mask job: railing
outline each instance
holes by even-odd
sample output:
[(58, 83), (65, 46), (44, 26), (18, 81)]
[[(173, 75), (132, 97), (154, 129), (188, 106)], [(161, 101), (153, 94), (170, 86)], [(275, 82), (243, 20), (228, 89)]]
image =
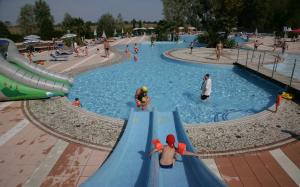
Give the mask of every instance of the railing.
[[(295, 86), (294, 87), (299, 90), (300, 86), (300, 80), (295, 79), (294, 74), (295, 76), (295, 69), (300, 65), (297, 65), (297, 60), (295, 57), (294, 62), (292, 68), (289, 72), (277, 72), (278, 64), (282, 63), (286, 63), (285, 62), (287, 55), (276, 52), (265, 51), (261, 51), (250, 49), (238, 48), (237, 53), (236, 61), (237, 63), (245, 66), (253, 70), (261, 73), (273, 79), (275, 79), (291, 87)], [(272, 69), (270, 68), (262, 67), (267, 65), (268, 64), (273, 64)]]

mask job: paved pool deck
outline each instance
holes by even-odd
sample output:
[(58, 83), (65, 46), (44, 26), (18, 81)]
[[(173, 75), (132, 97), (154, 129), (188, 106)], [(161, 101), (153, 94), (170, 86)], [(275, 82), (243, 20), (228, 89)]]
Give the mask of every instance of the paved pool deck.
[[(65, 97), (45, 100), (6, 102), (0, 103), (0, 186), (78, 186), (99, 168), (115, 145), (122, 133), (124, 126), (124, 121), (94, 114), (81, 108), (73, 107)], [(285, 100), (278, 113), (272, 113), (273, 108), (258, 114), (237, 120), (201, 126), (196, 126), (192, 124), (186, 125), (186, 130), (206, 165), (230, 186), (300, 186), (300, 144), (299, 140), (300, 120), (300, 109), (299, 104)], [(103, 58), (103, 44), (90, 49), (89, 56), (75, 58), (67, 62), (49, 62), (44, 66), (57, 72), (63, 72), (73, 75), (97, 67), (121, 62), (123, 57), (121, 53), (114, 51), (109, 58)], [(148, 38), (143, 36), (115, 41), (112, 45), (140, 42)], [(96, 47), (100, 48), (100, 54), (96, 54)]]

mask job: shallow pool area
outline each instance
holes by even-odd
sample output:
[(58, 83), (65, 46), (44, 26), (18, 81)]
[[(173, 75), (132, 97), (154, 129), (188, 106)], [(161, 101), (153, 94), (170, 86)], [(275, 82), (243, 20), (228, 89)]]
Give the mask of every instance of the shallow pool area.
[[(139, 87), (145, 85), (149, 88), (149, 95), (151, 98), (151, 105), (148, 110), (155, 108), (159, 111), (170, 111), (178, 108), (181, 118), (186, 123), (205, 123), (236, 119), (259, 112), (269, 107), (274, 103), (276, 95), (281, 89), (277, 86), (253, 74), (232, 65), (218, 65), (194, 64), (167, 59), (161, 54), (170, 49), (186, 47), (187, 43), (178, 44), (174, 43), (160, 43), (151, 48), (149, 44), (141, 44), (137, 62), (134, 62), (133, 58), (128, 59), (122, 63), (100, 68), (80, 74), (75, 78), (75, 82), (69, 94), (69, 99), (72, 100), (76, 97), (79, 97), (84, 108), (90, 111), (100, 114), (123, 119), (127, 119), (129, 114), (130, 108), (136, 108), (134, 98), (135, 91)], [(201, 101), (200, 97), (200, 89), (203, 77), (207, 73), (211, 74), (212, 81), (212, 96), (206, 101)], [(124, 47), (120, 47), (120, 51), (124, 51)], [(131, 52), (134, 46), (130, 45)]]
[[(283, 55), (284, 60), (283, 63), (279, 63), (277, 66), (276, 71), (279, 73), (284, 75), (288, 77), (291, 77), (294, 64), (296, 62), (294, 73), (293, 78), (298, 79), (300, 82), (300, 55), (290, 54), (287, 53)], [(265, 65), (263, 66), (269, 69), (273, 70), (273, 64), (267, 64), (269, 65)], [(295, 60), (296, 58), (296, 61)]]

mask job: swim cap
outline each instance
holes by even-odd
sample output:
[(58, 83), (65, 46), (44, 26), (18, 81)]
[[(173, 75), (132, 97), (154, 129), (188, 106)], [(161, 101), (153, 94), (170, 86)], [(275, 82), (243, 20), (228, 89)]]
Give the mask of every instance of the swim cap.
[(148, 92), (148, 88), (145, 86), (143, 86), (142, 89), (143, 92)]
[(173, 148), (174, 148), (175, 138), (173, 134), (169, 134), (168, 136), (167, 134), (166, 141), (166, 142), (168, 145), (169, 146)]

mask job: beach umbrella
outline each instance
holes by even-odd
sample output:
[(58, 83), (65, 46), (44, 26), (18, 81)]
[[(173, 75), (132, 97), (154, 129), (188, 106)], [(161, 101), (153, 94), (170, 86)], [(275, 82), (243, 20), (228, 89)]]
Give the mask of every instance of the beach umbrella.
[(28, 39), (24, 41), (23, 44), (27, 45), (28, 44), (34, 44), (39, 43), (42, 41), (39, 39)]
[(104, 29), (103, 31), (102, 38), (106, 38), (106, 35)]
[(78, 36), (75, 34), (69, 33), (64, 35), (60, 38), (63, 39), (72, 38)]
[(25, 37), (24, 36), (24, 40), (29, 40), (40, 39), (40, 36), (36, 35), (29, 35)]
[(134, 28), (133, 31), (139, 30), (141, 28)]

